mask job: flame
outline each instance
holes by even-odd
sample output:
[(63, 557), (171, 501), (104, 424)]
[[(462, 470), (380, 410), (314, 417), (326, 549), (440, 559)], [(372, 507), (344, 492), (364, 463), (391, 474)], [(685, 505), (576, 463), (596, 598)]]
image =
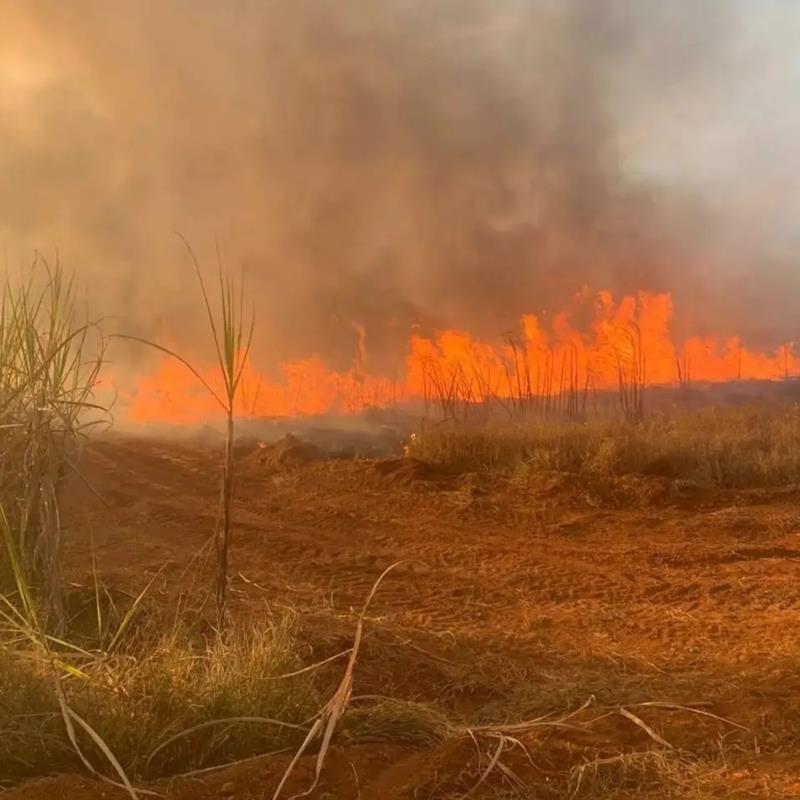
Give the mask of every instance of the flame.
[[(651, 385), (785, 378), (800, 374), (800, 359), (789, 342), (770, 354), (747, 349), (737, 336), (726, 339), (691, 337), (679, 347), (672, 341), (669, 328), (673, 312), (671, 295), (642, 292), (615, 300), (610, 292), (600, 291), (593, 299), (593, 315), (588, 330), (580, 330), (574, 321), (575, 312), (585, 296), (578, 297), (575, 309), (554, 313), (546, 326), (536, 314), (524, 315), (518, 331), (506, 335), (494, 343), (480, 340), (461, 330), (436, 331), (432, 336), (411, 335), (409, 342), (404, 376), (396, 380), (366, 372), (365, 330), (354, 322), (359, 348), (351, 370), (331, 371), (316, 357), (281, 363), (277, 379), (257, 370), (246, 362), (235, 413), (240, 416), (304, 416), (325, 413), (356, 413), (371, 407), (387, 407), (399, 403), (447, 397), (463, 402), (553, 395), (564, 391), (617, 389), (621, 380)], [(211, 421), (223, 413), (218, 403), (184, 366), (165, 355), (151, 374), (140, 376), (126, 406), (131, 422), (190, 424)], [(223, 384), (216, 367), (201, 370), (202, 378), (220, 395)]]

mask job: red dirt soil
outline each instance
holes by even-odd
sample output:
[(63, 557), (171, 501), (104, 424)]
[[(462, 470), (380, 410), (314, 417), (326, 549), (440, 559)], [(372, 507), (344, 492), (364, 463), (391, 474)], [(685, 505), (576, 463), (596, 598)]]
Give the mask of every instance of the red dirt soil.
[[(512, 703), (534, 715), (575, 709), (592, 696), (596, 724), (583, 730), (551, 732), (526, 739), (530, 761), (519, 753), (508, 756), (514, 773), (532, 789), (513, 795), (511, 778), (499, 771), (471, 797), (566, 797), (546, 785), (595, 758), (608, 759), (613, 772), (624, 752), (643, 765), (578, 797), (800, 798), (800, 568), (800, 497), (791, 492), (703, 493), (659, 479), (623, 482), (616, 492), (600, 495), (573, 477), (557, 474), (522, 480), (450, 472), (421, 462), (293, 460), (289, 465), (246, 452), (240, 456), (232, 556), (235, 614), (248, 614), (266, 600), (300, 609), (319, 643), (315, 658), (348, 646), (357, 612), (377, 575), (390, 563), (402, 562), (383, 584), (369, 613), (369, 632), (355, 676), (357, 694), (379, 694), (435, 704), (455, 720), (504, 719)], [(206, 448), (114, 436), (93, 443), (83, 471), (104, 503), (86, 488), (75, 486), (68, 515), (67, 570), (70, 582), (90, 586), (92, 546), (105, 583), (135, 592), (167, 561), (166, 578), (175, 581), (213, 529), (219, 456)], [(427, 748), (384, 743), (342, 746), (331, 753), (314, 798), (380, 800), (459, 797), (481, 777), (474, 744), (466, 738)], [(189, 781), (165, 782), (151, 788), (172, 799), (270, 798), (289, 756), (262, 758)], [(128, 795), (83, 777), (55, 777), (7, 791), (8, 800), (96, 800)], [(652, 773), (639, 756), (656, 745), (653, 733), (673, 747), (676, 763), (691, 763), (674, 786), (665, 782), (671, 768), (660, 764)], [(308, 787), (313, 761), (303, 760), (284, 797)], [(617, 712), (624, 705), (651, 730)], [(673, 706), (689, 706), (740, 726)]]

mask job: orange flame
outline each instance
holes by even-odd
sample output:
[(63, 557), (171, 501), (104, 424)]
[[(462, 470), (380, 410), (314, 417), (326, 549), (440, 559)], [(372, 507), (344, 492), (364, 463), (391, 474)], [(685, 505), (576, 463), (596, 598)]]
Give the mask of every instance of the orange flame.
[[(666, 385), (690, 381), (713, 382), (754, 379), (778, 379), (800, 374), (800, 357), (795, 356), (792, 344), (785, 344), (771, 354), (746, 349), (738, 337), (723, 339), (691, 337), (678, 348), (670, 337), (669, 326), (673, 313), (671, 295), (643, 292), (615, 301), (609, 291), (596, 294), (593, 319), (587, 331), (576, 329), (569, 310), (554, 314), (548, 327), (534, 314), (523, 316), (519, 332), (507, 335), (495, 343), (482, 341), (461, 330), (438, 331), (430, 338), (415, 335), (410, 338), (404, 376), (398, 381), (364, 371), (364, 333), (359, 328), (359, 352), (352, 370), (331, 372), (317, 357), (282, 363), (277, 381), (246, 363), (236, 413), (241, 416), (304, 416), (329, 412), (342, 414), (429, 398), (431, 392), (449, 392), (460, 400), (477, 402), (512, 397), (525, 390), (533, 396), (560, 391), (566, 384), (603, 390), (616, 388), (621, 376), (650, 385)], [(222, 409), (191, 373), (174, 359), (164, 356), (152, 374), (140, 377), (127, 405), (131, 421), (194, 424), (220, 417)], [(218, 392), (222, 389), (218, 371), (212, 367), (200, 371), (204, 379)]]

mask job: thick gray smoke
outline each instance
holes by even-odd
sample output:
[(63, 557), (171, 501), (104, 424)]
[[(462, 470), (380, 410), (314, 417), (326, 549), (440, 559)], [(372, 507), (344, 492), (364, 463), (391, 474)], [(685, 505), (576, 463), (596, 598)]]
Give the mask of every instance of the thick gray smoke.
[(358, 325), (365, 325), (371, 357), (394, 352), (415, 320), (426, 326), (460, 326), (491, 336), (510, 328), (521, 313), (560, 305), (583, 284), (618, 291), (672, 289), (682, 326), (695, 331), (742, 332), (758, 344), (794, 335), (793, 307), (800, 281), (796, 264), (800, 64), (795, 54), (800, 28), (800, 7), (778, 0), (597, 0), (69, 0), (0, 0), (0, 243), (12, 268), (35, 248), (53, 250), (85, 280), (98, 313), (119, 315), (126, 330), (193, 342), (201, 322), (190, 264), (172, 231), (185, 235), (211, 270), (216, 236), (228, 266), (243, 269), (258, 315), (260, 360), (318, 353), (339, 364), (355, 351)]

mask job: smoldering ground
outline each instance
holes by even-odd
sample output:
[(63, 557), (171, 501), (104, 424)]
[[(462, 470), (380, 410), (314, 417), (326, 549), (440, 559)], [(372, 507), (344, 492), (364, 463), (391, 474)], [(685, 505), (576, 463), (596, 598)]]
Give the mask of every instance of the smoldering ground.
[(26, 260), (34, 247), (59, 255), (84, 281), (94, 305), (130, 332), (169, 335), (191, 349), (201, 325), (188, 259), (172, 233), (177, 229), (193, 243), (203, 264), (213, 268), (215, 237), (229, 266), (242, 268), (260, 321), (256, 355), (265, 361), (317, 352), (337, 366), (351, 357), (363, 324), (371, 359), (396, 355), (412, 324), (464, 327), (490, 337), (510, 328), (521, 313), (557, 307), (584, 284), (616, 291), (672, 290), (681, 325), (695, 332), (740, 332), (757, 344), (792, 338), (796, 326), (790, 310), (798, 288), (794, 226), (800, 117), (792, 107), (800, 76), (794, 53), (800, 17), (793, 4), (751, 0), (660, 3), (650, 0), (384, 0), (279, 2), (275, 0), (70, 0), (2, 0), (3, 32), (0, 36), (0, 231), (8, 267)]

